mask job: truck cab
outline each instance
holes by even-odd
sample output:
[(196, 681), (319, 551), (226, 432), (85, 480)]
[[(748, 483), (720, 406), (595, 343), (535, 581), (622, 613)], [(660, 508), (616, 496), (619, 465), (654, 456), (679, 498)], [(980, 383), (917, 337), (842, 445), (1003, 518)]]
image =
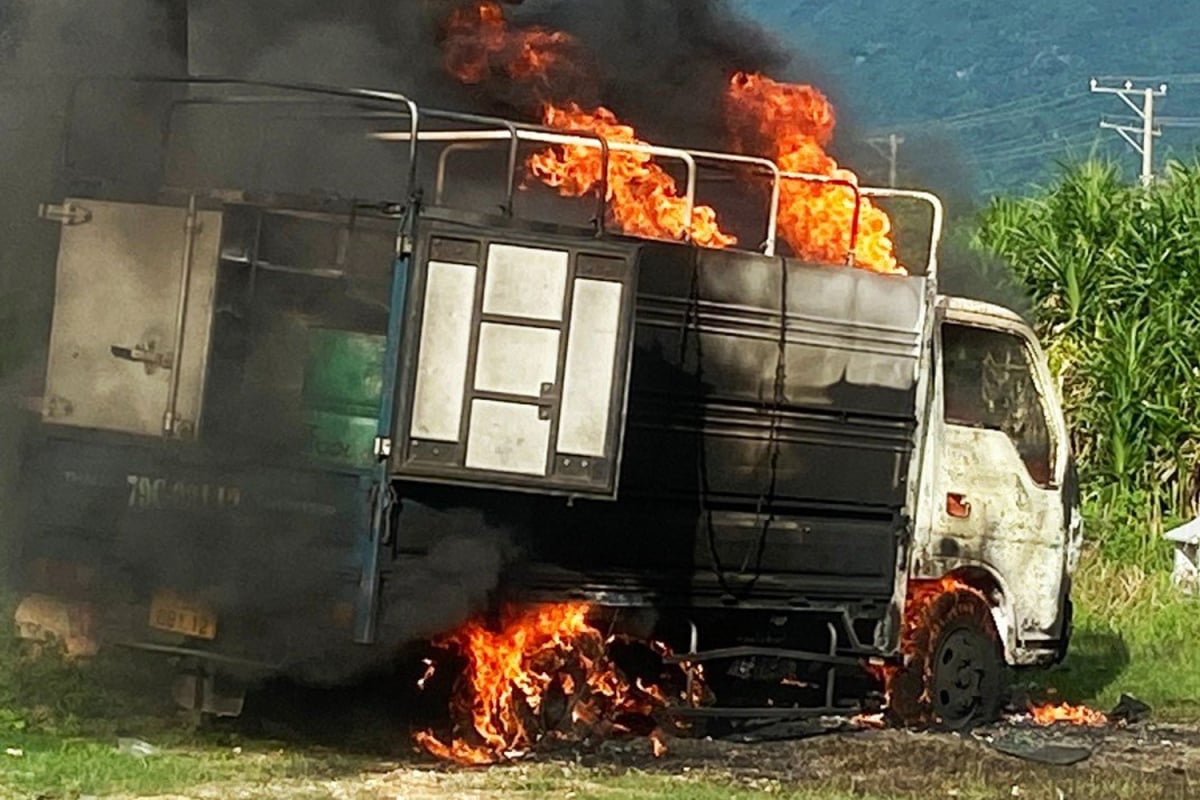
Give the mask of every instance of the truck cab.
[(974, 585), (986, 588), (994, 603), (993, 614), (1008, 663), (1016, 665), (1043, 664), (1062, 655), (1070, 632), (1070, 581), (1079, 557), (1082, 534), (1078, 490), (1066, 423), (1044, 352), (1029, 325), (1010, 309), (970, 299), (942, 296), (937, 302), (937, 328), (933, 342), (935, 378), (928, 419), (928, 442), (924, 462), (923, 500), (912, 548), (910, 580), (922, 580), (962, 574)]

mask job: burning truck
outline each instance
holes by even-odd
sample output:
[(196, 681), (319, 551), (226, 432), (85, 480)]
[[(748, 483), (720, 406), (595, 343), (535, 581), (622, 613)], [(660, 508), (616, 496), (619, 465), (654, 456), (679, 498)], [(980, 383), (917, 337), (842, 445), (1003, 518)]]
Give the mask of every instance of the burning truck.
[[(62, 188), (40, 210), (60, 230), (53, 325), (23, 447), (19, 625), (30, 637), (57, 633), (78, 654), (108, 642), (166, 654), (189, 666), (185, 698), (206, 712), (238, 712), (222, 681), (284, 671), (314, 680), (340, 680), (412, 642), (439, 637), (469, 651), (514, 617), (532, 626), (505, 647), (561, 648), (586, 631), (591, 648), (614, 636), (646, 640), (685, 677), (681, 714), (732, 717), (843, 713), (860, 709), (869, 671), (884, 681), (896, 717), (964, 727), (998, 712), (1006, 669), (1061, 659), (1071, 632), (1070, 584), (1080, 542), (1078, 502), (1065, 422), (1044, 356), (1031, 329), (1010, 310), (937, 292), (941, 202), (926, 192), (865, 187), (825, 153), (833, 112), (817, 90), (740, 72), (727, 83), (728, 152), (649, 144), (608, 109), (545, 102), (538, 123), (430, 108), (397, 93), (219, 78), (80, 81), (71, 94), (68, 118), (107, 118), (111, 135), (66, 136)], [(498, 5), (478, 3), (450, 18), (446, 68), (466, 84), (493, 72), (534, 84), (562, 63), (563, 33), (509, 28)], [(500, 673), (491, 691), (539, 702), (554, 679), (564, 693), (584, 680), (614, 706), (658, 699), (653, 687), (553, 676), (545, 665), (525, 675)], [(482, 732), (517, 724), (476, 698), (474, 724), (492, 752), (514, 741)], [(136, 106), (136, 129), (106, 111)]]

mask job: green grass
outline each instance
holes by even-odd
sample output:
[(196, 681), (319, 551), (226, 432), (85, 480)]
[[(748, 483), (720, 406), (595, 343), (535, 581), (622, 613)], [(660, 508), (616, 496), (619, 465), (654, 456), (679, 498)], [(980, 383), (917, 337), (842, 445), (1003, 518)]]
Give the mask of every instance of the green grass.
[(1038, 685), (1056, 689), (1065, 700), (1088, 703), (1104, 710), (1114, 705), (1123, 691), (1135, 696), (1154, 707), (1156, 719), (1196, 719), (1200, 714), (1200, 598), (1187, 597), (1171, 586), (1169, 573), (1162, 569), (1149, 572), (1137, 566), (1119, 564), (1091, 552), (1083, 561), (1075, 579), (1076, 631), (1067, 659), (1058, 667), (1035, 675)]
[(351, 762), (343, 758), (317, 758), (301, 753), (265, 749), (220, 747), (211, 742), (179, 740), (163, 746), (154, 754), (144, 758), (119, 751), (116, 739), (68, 738), (42, 734), (9, 734), (0, 739), (5, 749), (14, 748), (21, 756), (5, 755), (0, 775), (0, 796), (58, 798), (71, 799), (90, 795), (175, 793), (210, 784), (266, 785), (274, 781), (319, 778), (356, 772)]
[[(0, 603), (5, 610), (0, 621), (0, 798), (36, 797), (48, 800), (69, 800), (89, 796), (160, 794), (186, 792), (202, 786), (223, 785), (253, 794), (254, 787), (268, 787), (279, 781), (307, 781), (358, 774), (363, 758), (307, 750), (265, 742), (248, 743), (233, 735), (199, 730), (193, 718), (176, 710), (168, 698), (173, 669), (164, 658), (113, 648), (91, 661), (74, 663), (55, 651), (17, 641), (11, 626), (11, 604)], [(155, 751), (147, 757), (121, 751), (121, 739), (138, 739), (150, 743)]]

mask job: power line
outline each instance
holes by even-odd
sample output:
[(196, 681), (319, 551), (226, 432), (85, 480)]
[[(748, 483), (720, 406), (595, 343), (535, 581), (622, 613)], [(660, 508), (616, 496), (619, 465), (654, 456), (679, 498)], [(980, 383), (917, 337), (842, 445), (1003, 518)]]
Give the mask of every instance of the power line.
[(946, 127), (956, 130), (998, 125), (1068, 107), (1081, 101), (1086, 95), (1080, 94), (1073, 96), (1044, 101), (1022, 109), (986, 117), (982, 117), (950, 123)]
[[(1138, 125), (1129, 125), (1109, 122), (1101, 118), (1100, 128), (1115, 131), (1142, 156), (1141, 182), (1148, 186), (1153, 180), (1153, 143), (1155, 138), (1161, 136), (1161, 129), (1154, 126), (1154, 104), (1156, 98), (1166, 96), (1167, 84), (1163, 83), (1156, 87), (1134, 88), (1134, 81), (1126, 80), (1121, 87), (1111, 87), (1101, 86), (1098, 79), (1093, 78), (1090, 83), (1090, 90), (1094, 93), (1117, 95), (1137, 116)], [(1141, 96), (1142, 103), (1140, 107), (1130, 98)], [(1134, 137), (1140, 134), (1141, 138), (1140, 142)]]
[(962, 129), (994, 124), (1029, 116), (1037, 112), (1068, 105), (1081, 101), (1087, 94), (1081, 92), (1053, 98), (1026, 98), (995, 106), (943, 117), (898, 125), (898, 129), (912, 131), (929, 128), (943, 128)]
[(1062, 151), (1069, 151), (1073, 145), (1079, 144), (1094, 139), (1094, 135), (1088, 131), (1052, 141), (977, 154), (969, 154), (965, 160), (978, 165), (993, 164), (1045, 155)]
[(1078, 120), (1057, 127), (1047, 132), (1033, 132), (1005, 139), (990, 141), (979, 145), (971, 149), (971, 153), (977, 155), (981, 154), (1002, 153), (1018, 148), (1044, 145), (1050, 147), (1069, 139), (1092, 133), (1094, 129), (1091, 123), (1085, 120)]
[(1130, 77), (1100, 76), (1095, 79), (1098, 83), (1114, 83), (1121, 84), (1127, 81), (1136, 84), (1160, 84), (1164, 82), (1183, 84), (1193, 84), (1200, 83), (1200, 73), (1168, 73), (1155, 76), (1136, 76)]
[(1157, 118), (1157, 122), (1162, 125), (1167, 127), (1184, 128), (1200, 128), (1200, 117), (1180, 117), (1162, 116)]

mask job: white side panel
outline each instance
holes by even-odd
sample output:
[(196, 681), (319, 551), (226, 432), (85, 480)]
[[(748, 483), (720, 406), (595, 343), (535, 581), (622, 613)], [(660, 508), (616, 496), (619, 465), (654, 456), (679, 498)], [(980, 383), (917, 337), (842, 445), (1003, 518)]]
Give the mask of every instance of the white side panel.
[[(162, 435), (172, 368), (180, 371), (175, 416), (182, 422), (177, 432), (186, 439), (194, 434), (200, 418), (210, 345), (213, 304), (222, 222), (219, 212), (200, 212), (193, 247), (182, 353), (173, 354), (186, 233), (187, 211), (180, 208), (68, 199), (91, 216), (86, 223), (63, 226), (58, 261), (54, 315), (48, 360), (43, 415), (51, 423), (156, 436)], [(137, 353), (140, 361), (114, 354)], [(155, 356), (167, 359), (163, 364), (152, 363)]]
[(570, 254), (564, 251), (538, 249), (508, 245), (494, 244), (488, 250), (487, 271), (483, 302), (483, 313), (550, 321), (562, 321)]
[(486, 323), (481, 326), (477, 360), (475, 388), (479, 390), (532, 397), (539, 397), (542, 384), (554, 385), (557, 380), (557, 367), (561, 336), (558, 330)]
[(465, 464), (468, 468), (540, 476), (545, 476), (550, 432), (550, 420), (540, 419), (538, 406), (475, 399), (472, 405)]
[(579, 279), (575, 283), (557, 448), (558, 453), (602, 457), (606, 451), (623, 288), (619, 282)]
[(418, 361), (411, 429), (411, 436), (422, 439), (449, 442), (458, 441), (464, 400), (478, 267), (432, 261), (429, 265), (424, 304), (421, 337), (422, 346)]

